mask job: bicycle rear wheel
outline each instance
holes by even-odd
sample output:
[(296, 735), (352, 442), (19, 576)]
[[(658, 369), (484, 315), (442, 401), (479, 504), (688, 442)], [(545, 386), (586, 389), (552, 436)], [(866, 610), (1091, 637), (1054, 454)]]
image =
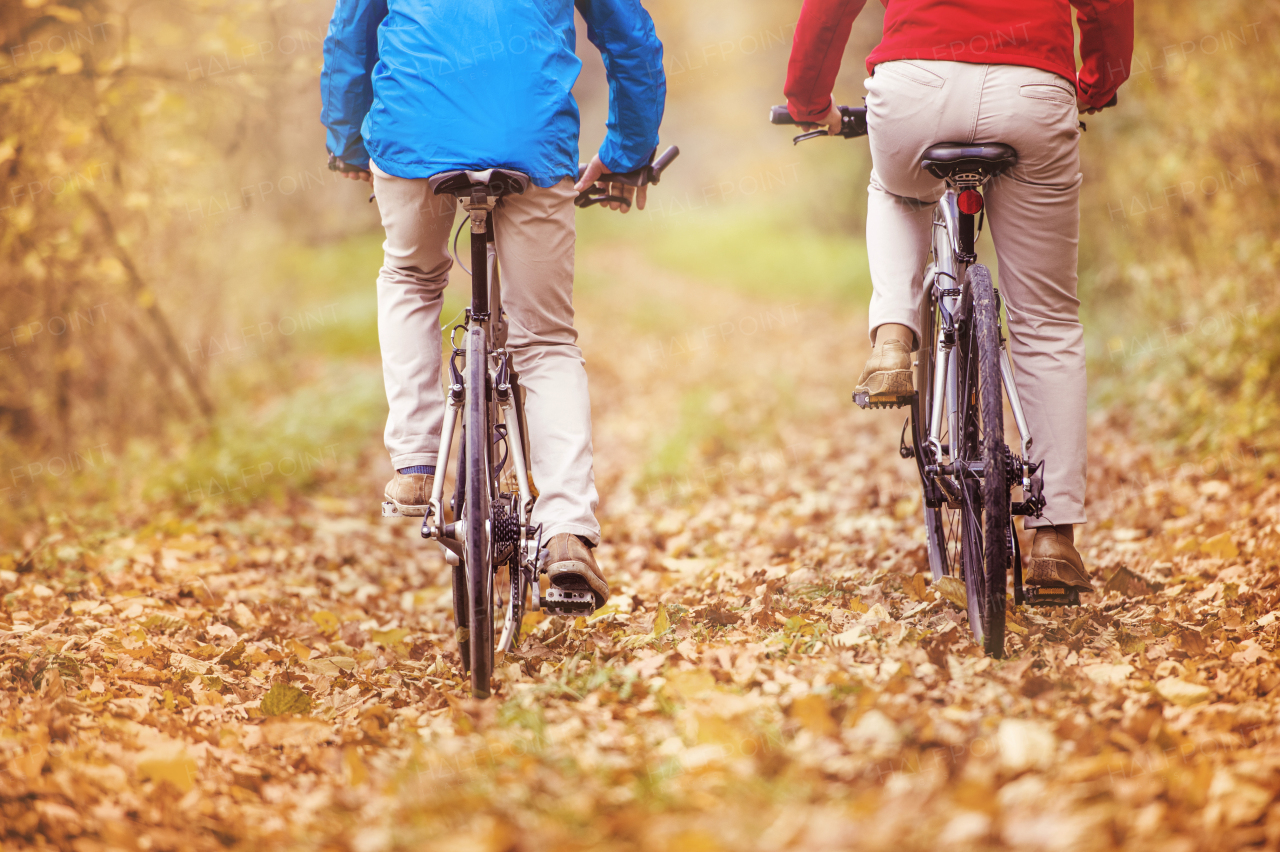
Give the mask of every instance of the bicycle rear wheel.
[(977, 460), (983, 464), (980, 482), (970, 482), (965, 491), (967, 539), (980, 537), (982, 548), (976, 553), (977, 559), (966, 559), (966, 584), (970, 590), (971, 622), (975, 604), (982, 629), (982, 642), (986, 653), (998, 658), (1004, 655), (1007, 579), (1011, 556), (1010, 528), (1010, 492), (1007, 467), (1009, 452), (1004, 439), (1003, 414), (1003, 388), (999, 364), (1000, 350), (999, 309), (989, 271), (982, 264), (969, 268), (967, 279), (972, 299), (972, 340), (976, 363), (977, 381), (966, 395), (971, 407), (971, 420), (977, 424)]
[(491, 420), (489, 397), (488, 356), (484, 328), (474, 325), (467, 331), (463, 452), (462, 474), (466, 479), (464, 491), (465, 558), (472, 693), (475, 698), (487, 698), (490, 694), (493, 663), (493, 555), (489, 521), (493, 494)]

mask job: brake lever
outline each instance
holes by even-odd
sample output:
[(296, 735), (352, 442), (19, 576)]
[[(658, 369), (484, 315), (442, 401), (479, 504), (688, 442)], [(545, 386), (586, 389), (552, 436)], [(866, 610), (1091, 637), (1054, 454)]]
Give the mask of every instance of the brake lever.
[(631, 202), (627, 199), (623, 197), (609, 194), (601, 195), (593, 195), (591, 188), (576, 196), (574, 203), (578, 208), (584, 208), (599, 204), (603, 204), (613, 202), (619, 203), (629, 209)]
[(797, 145), (801, 142), (813, 138), (830, 135), (828, 130), (824, 128), (814, 130), (798, 135), (793, 138), (793, 145)]

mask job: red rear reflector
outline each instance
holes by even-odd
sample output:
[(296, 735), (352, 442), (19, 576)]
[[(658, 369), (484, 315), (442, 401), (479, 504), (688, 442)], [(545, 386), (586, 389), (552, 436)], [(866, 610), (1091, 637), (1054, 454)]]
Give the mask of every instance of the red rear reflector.
[(962, 213), (971, 215), (976, 214), (982, 210), (984, 206), (984, 200), (982, 195), (976, 190), (972, 189), (968, 189), (959, 194), (958, 201), (958, 205), (959, 209)]

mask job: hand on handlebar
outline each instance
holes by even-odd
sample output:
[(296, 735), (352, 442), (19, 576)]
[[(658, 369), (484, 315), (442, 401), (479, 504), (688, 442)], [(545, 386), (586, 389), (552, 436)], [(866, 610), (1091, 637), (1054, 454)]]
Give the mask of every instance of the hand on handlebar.
[(1118, 105), (1118, 92), (1107, 103), (1100, 107), (1092, 107), (1082, 98), (1078, 97), (1078, 111), (1083, 114), (1092, 115), (1100, 112), (1105, 109)]
[(843, 117), (835, 103), (833, 95), (828, 113), (822, 119), (815, 123), (800, 123), (802, 127), (807, 130), (812, 130), (820, 128), (825, 128), (830, 136), (841, 136)]
[(372, 175), (370, 171), (351, 164), (339, 159), (335, 154), (329, 153), (328, 166), (329, 170), (336, 172), (344, 178), (355, 180), (361, 180), (372, 183)]
[(611, 173), (597, 154), (592, 159), (580, 179), (575, 185), (575, 191), (581, 193), (595, 184), (605, 189), (608, 195), (624, 198), (629, 202), (625, 204), (615, 201), (601, 202), (611, 210), (621, 210), (624, 214), (628, 212), (633, 202), (642, 211), (645, 207), (647, 187), (637, 187), (609, 181), (607, 175)]

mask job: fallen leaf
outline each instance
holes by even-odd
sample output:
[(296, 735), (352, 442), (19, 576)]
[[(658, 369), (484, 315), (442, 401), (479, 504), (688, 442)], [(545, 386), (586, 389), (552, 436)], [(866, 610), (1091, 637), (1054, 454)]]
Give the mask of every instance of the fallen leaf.
[(1189, 706), (1209, 699), (1213, 692), (1209, 687), (1189, 682), (1175, 676), (1170, 676), (1157, 681), (1154, 687), (1160, 696), (1173, 703), (1184, 706)]
[(312, 614), (311, 618), (315, 623), (322, 634), (329, 636), (336, 634), (341, 629), (341, 622), (335, 614), (327, 610), (322, 610)]
[(170, 746), (145, 751), (138, 757), (135, 766), (140, 780), (147, 781), (167, 782), (183, 793), (189, 792), (194, 786), (199, 767), (195, 759), (181, 746)]
[(1052, 762), (1056, 752), (1057, 742), (1052, 732), (1042, 722), (1010, 718), (1002, 719), (996, 731), (996, 742), (1000, 757), (1001, 768), (1015, 774), (1031, 769), (1046, 769)]
[(1103, 588), (1103, 594), (1114, 591), (1126, 597), (1140, 597), (1152, 594), (1158, 590), (1156, 586), (1148, 581), (1125, 566), (1121, 566), (1108, 579)]
[(1201, 543), (1199, 549), (1201, 553), (1221, 559), (1234, 559), (1239, 555), (1239, 551), (1230, 534), (1225, 532), (1208, 539)]
[(671, 629), (671, 622), (666, 608), (664, 604), (660, 604), (655, 617), (652, 634), (656, 638), (660, 638)]
[(837, 726), (829, 711), (826, 700), (820, 695), (813, 693), (795, 699), (789, 709), (789, 715), (797, 721), (805, 729), (818, 736), (830, 736), (836, 733)]
[(264, 716), (278, 716), (288, 714), (295, 714), (302, 715), (309, 712), (311, 703), (310, 697), (296, 686), (282, 682), (277, 682), (264, 695), (261, 702), (261, 711)]
[(935, 587), (944, 597), (963, 611), (967, 610), (968, 604), (965, 584), (959, 578), (945, 576), (936, 581)]
[(1100, 663), (1083, 666), (1082, 670), (1086, 677), (1096, 683), (1103, 684), (1118, 685), (1123, 683), (1134, 670), (1133, 665), (1123, 664), (1112, 664)]

